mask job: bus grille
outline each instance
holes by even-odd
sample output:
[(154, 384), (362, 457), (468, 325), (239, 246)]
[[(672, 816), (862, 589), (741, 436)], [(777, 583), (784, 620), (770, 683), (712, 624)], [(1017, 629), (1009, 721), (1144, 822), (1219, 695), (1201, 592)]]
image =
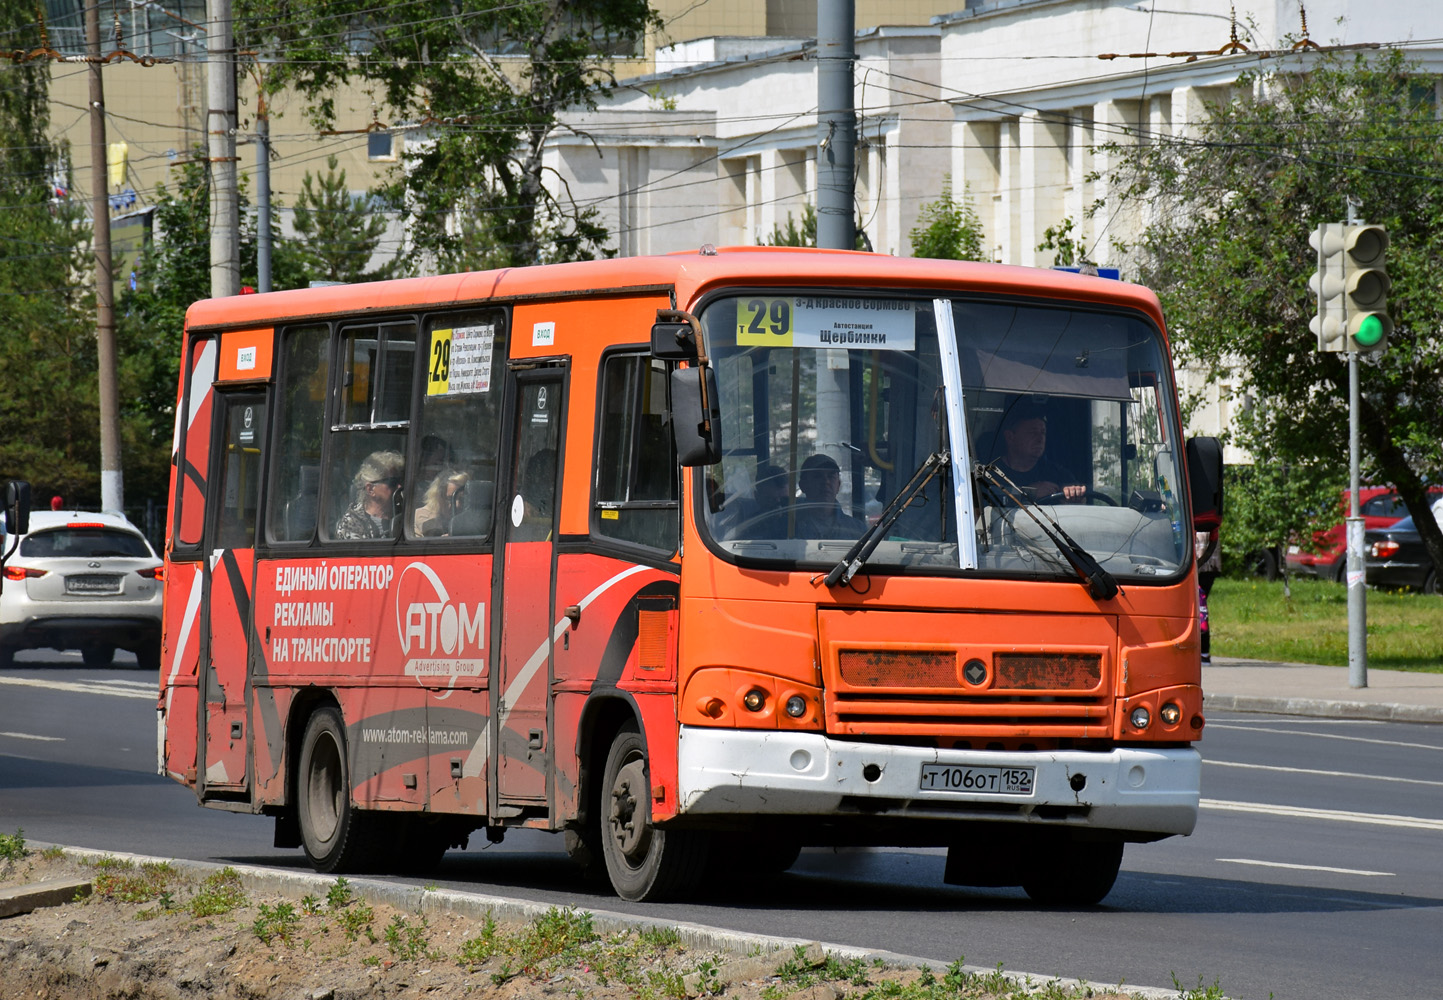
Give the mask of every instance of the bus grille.
[(1025, 740), (1035, 742), (1102, 738), (1109, 735), (1111, 703), (1100, 655), (1084, 653), (995, 653), (985, 661), (975, 657), (961, 664), (955, 650), (892, 650), (842, 649), (828, 669), (825, 702), (828, 731), (840, 735), (878, 735), (983, 742)]

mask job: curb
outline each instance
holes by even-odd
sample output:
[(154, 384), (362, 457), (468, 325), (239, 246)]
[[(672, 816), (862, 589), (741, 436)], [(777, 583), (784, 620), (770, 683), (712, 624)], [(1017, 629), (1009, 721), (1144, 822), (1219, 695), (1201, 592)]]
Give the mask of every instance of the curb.
[[(370, 903), (381, 903), (413, 912), (450, 912), (481, 919), (490, 917), (528, 922), (558, 907), (552, 904), (453, 890), (431, 890), (374, 879), (346, 878), (353, 892)], [(761, 952), (781, 952), (816, 945), (839, 958), (851, 959), (944, 972), (950, 963), (887, 951), (870, 950), (853, 946), (736, 931), (696, 923), (661, 921), (677, 930), (681, 940), (688, 946), (749, 956)], [(139, 864), (160, 862), (201, 878), (228, 867), (235, 871), (247, 890), (275, 893), (298, 899), (308, 893), (324, 892), (335, 883), (335, 877), (305, 872), (286, 872), (260, 866), (206, 862), (34, 843), (35, 848), (59, 847), (66, 856), (77, 860), (116, 858)], [(967, 964), (962, 970), (981, 977), (999, 974), (1015, 984), (1032, 989), (1053, 983), (1083, 994), (1101, 984)], [(657, 927), (659, 921), (621, 912), (589, 909), (595, 929), (603, 934)], [(1181, 1000), (1182, 994), (1175, 990), (1151, 987), (1127, 986), (1124, 994), (1144, 1000)]]
[(1216, 694), (1204, 693), (1204, 710), (1213, 710), (1378, 721), (1443, 724), (1443, 708), (1415, 705), (1269, 696)]

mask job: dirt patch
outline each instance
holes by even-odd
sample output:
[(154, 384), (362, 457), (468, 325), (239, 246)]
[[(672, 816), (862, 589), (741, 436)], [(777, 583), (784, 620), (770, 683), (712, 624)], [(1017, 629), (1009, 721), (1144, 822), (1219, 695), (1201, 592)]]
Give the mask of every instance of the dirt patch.
[[(344, 879), (327, 882), (319, 893), (302, 896), (250, 891), (234, 870), (222, 869), (202, 878), (169, 865), (103, 859), (84, 861), (50, 850), (0, 862), (0, 889), (57, 878), (87, 877), (94, 888), (89, 897), (0, 920), (0, 996), (46, 1000), (257, 1000), (371, 1000), (381, 998), (483, 997), (504, 1000), (574, 997), (601, 1000), (683, 1000), (688, 997), (721, 996), (742, 1000), (937, 999), (1023, 997), (1027, 990), (994, 974), (897, 968), (827, 954), (819, 947), (749, 957), (687, 946), (674, 928), (658, 927), (599, 933), (588, 913), (554, 909), (529, 921), (506, 921), (429, 908), (423, 913), (365, 899)], [(1121, 994), (1048, 990), (1046, 997), (1086, 996), (1121, 1000)]]

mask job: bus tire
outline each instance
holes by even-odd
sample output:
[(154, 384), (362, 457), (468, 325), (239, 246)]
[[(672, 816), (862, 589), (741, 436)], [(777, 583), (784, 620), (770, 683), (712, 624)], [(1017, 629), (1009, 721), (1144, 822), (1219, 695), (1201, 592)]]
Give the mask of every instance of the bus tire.
[(327, 873), (354, 871), (364, 864), (371, 848), (370, 823), (350, 801), (350, 781), (344, 724), (336, 707), (320, 707), (309, 719), (303, 735), (299, 761), (297, 799), (302, 846), (309, 861), (316, 870)]
[(652, 824), (649, 768), (643, 738), (634, 723), (628, 723), (615, 735), (607, 758), (602, 789), (602, 848), (608, 875), (617, 894), (628, 901), (649, 902), (682, 896), (696, 884), (705, 870), (708, 845), (703, 832), (659, 829)]
[(1111, 892), (1119, 871), (1124, 845), (1120, 839), (1090, 841), (1060, 838), (1038, 845), (1043, 857), (1030, 866), (1021, 886), (1033, 901), (1046, 905), (1091, 906), (1097, 904)]

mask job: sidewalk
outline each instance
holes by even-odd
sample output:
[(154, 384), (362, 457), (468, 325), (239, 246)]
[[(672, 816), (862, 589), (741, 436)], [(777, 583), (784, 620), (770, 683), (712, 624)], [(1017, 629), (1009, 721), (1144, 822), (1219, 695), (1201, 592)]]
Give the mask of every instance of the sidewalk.
[(1367, 688), (1349, 687), (1349, 668), (1217, 657), (1202, 668), (1205, 710), (1254, 712), (1353, 719), (1434, 723), (1443, 723), (1443, 674), (1371, 669), (1367, 670)]

